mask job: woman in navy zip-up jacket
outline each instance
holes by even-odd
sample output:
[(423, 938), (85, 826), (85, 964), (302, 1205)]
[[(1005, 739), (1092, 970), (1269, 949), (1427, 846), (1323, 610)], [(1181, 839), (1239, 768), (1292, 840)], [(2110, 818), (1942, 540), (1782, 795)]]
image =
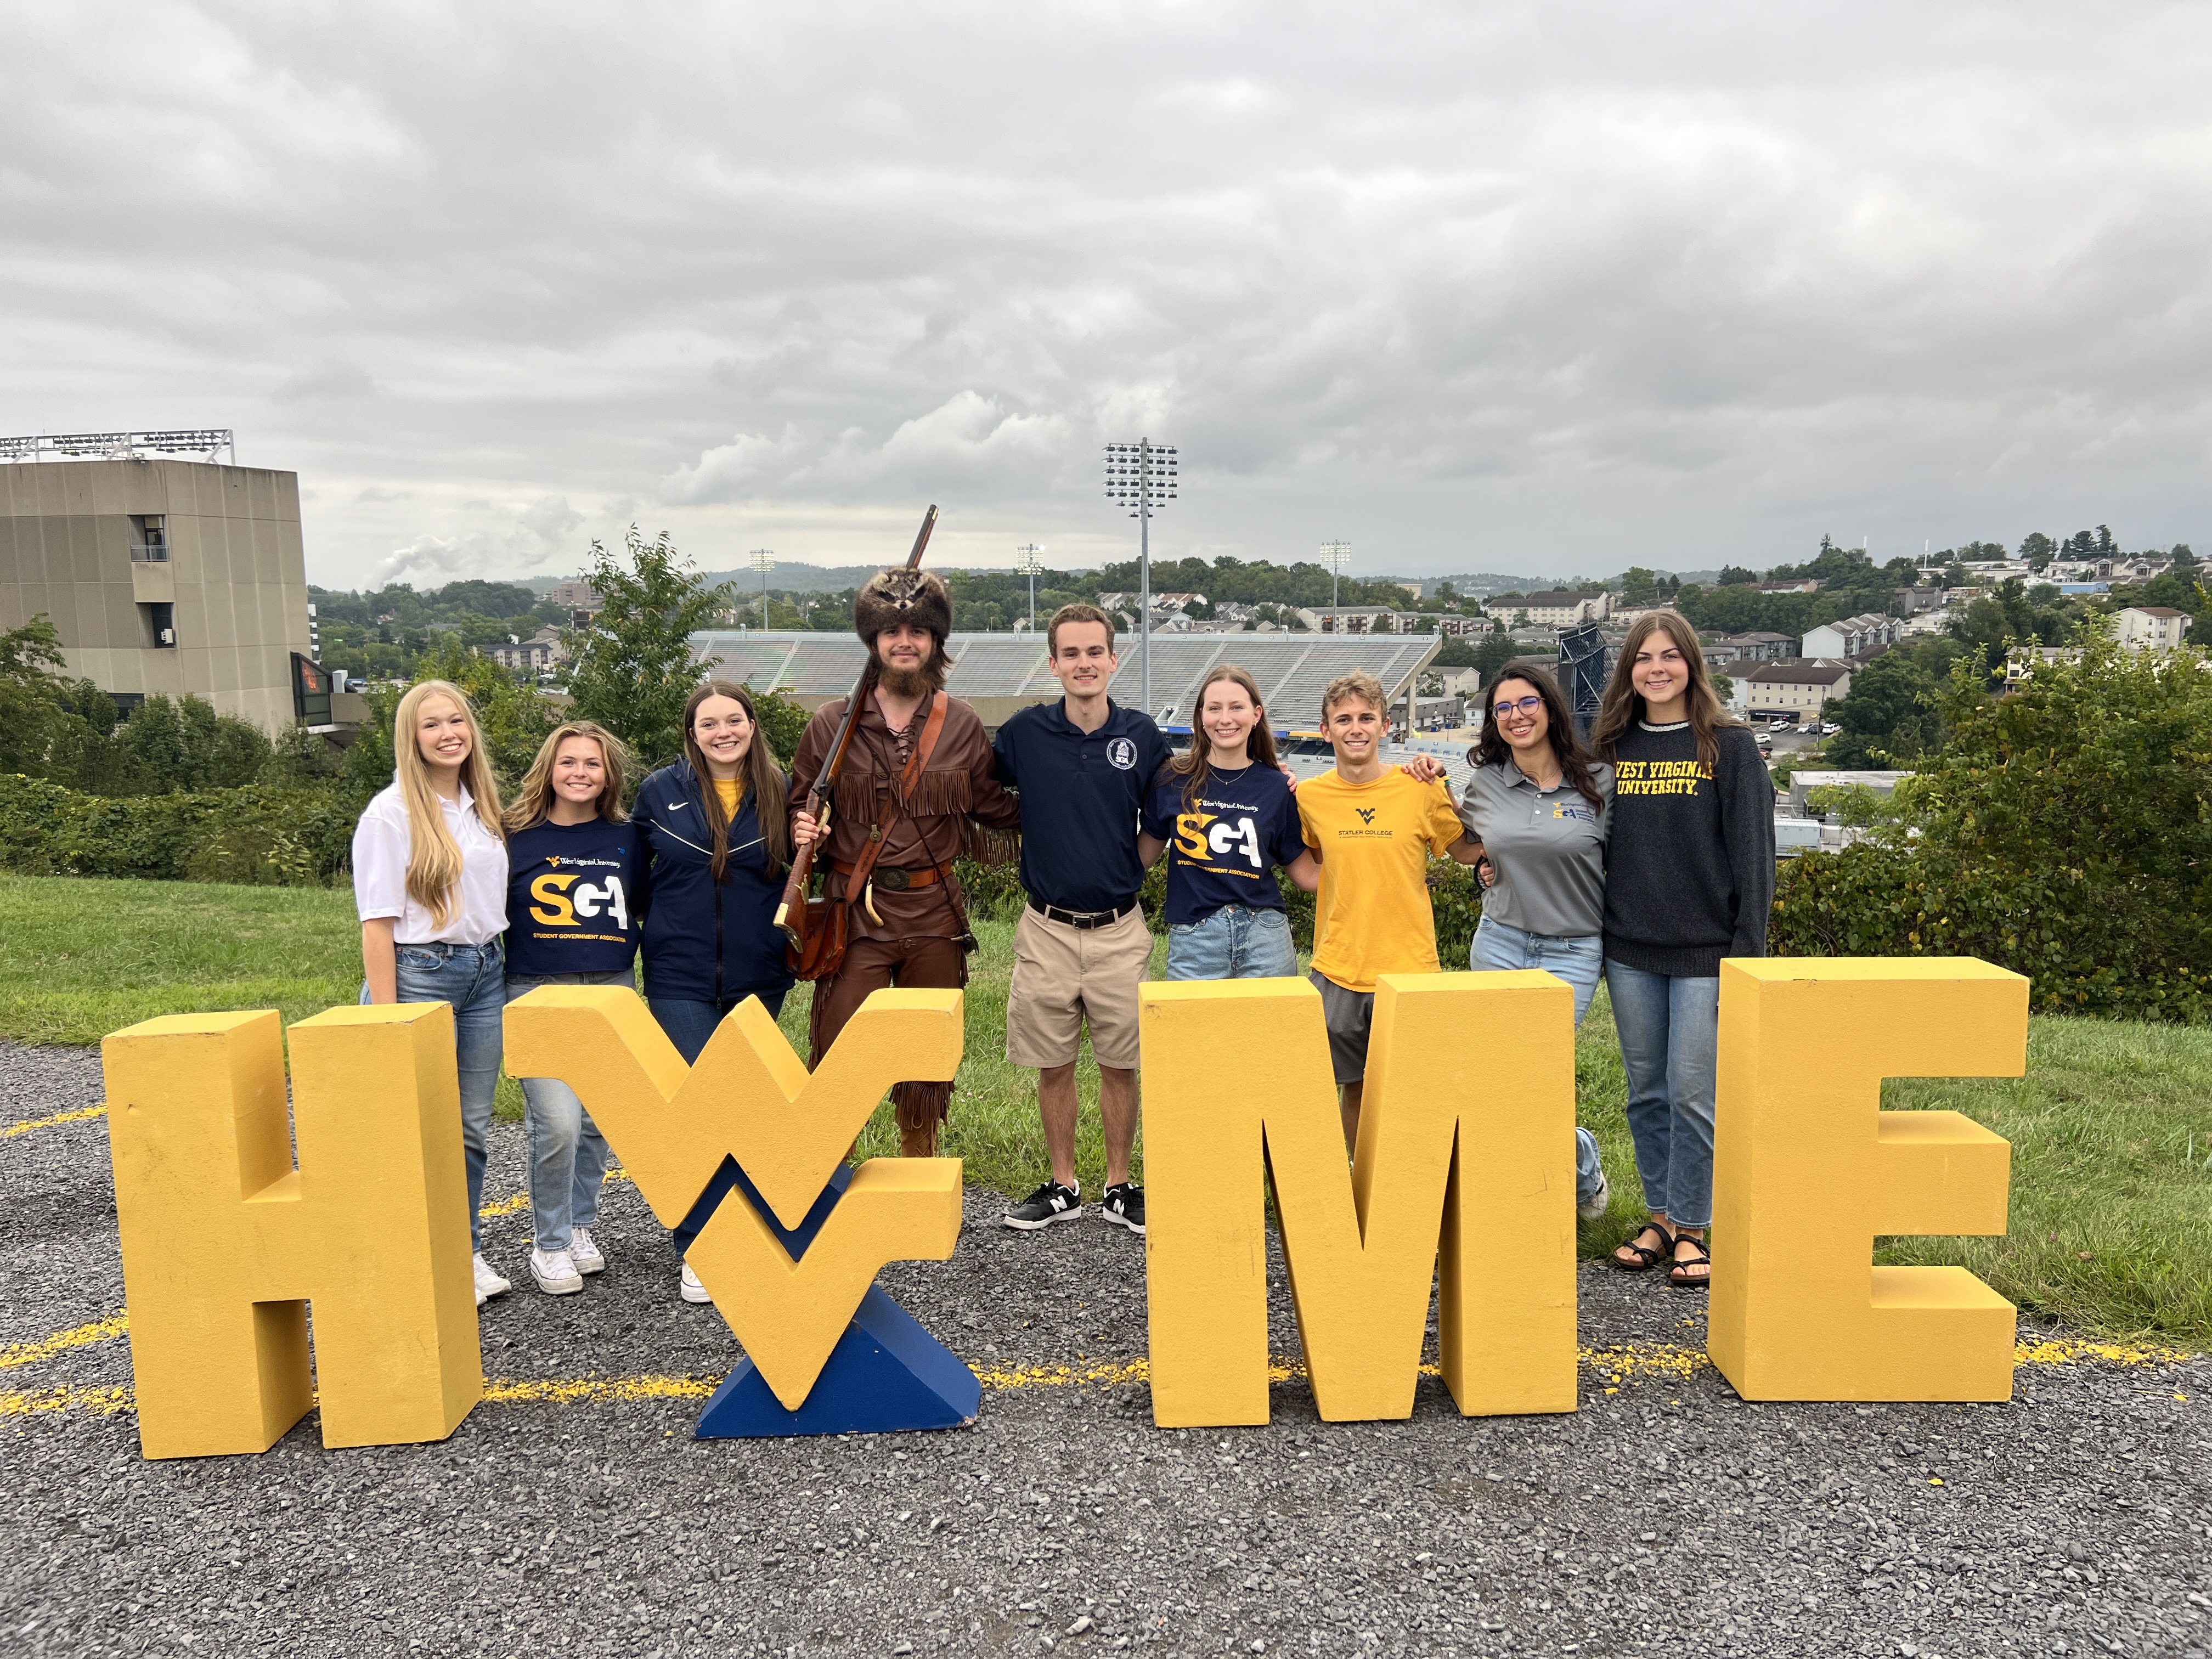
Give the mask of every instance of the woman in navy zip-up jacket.
[[(652, 774), (639, 790), (632, 814), (647, 860), (642, 946), (645, 991), (651, 1012), (687, 1063), (695, 1061), (722, 1018), (749, 996), (757, 996), (774, 1018), (794, 981), (785, 957), (785, 937), (773, 921), (791, 856), (786, 778), (758, 728), (750, 693), (743, 686), (713, 679), (690, 697), (684, 715), (686, 758)], [(673, 1235), (680, 1256), (729, 1186), (720, 1175)], [(708, 1295), (687, 1264), (679, 1285), (685, 1300), (705, 1303)]]

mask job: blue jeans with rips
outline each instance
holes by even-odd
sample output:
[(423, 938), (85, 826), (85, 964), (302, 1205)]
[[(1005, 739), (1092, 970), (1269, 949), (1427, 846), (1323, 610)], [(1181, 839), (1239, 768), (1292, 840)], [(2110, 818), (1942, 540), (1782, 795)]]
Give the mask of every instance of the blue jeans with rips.
[(1279, 908), (1224, 905), (1194, 922), (1170, 926), (1165, 978), (1171, 981), (1295, 976), (1297, 973), (1297, 953), (1286, 914)]
[[(488, 1134), (503, 1051), (504, 960), (502, 940), (496, 938), (479, 946), (442, 943), (396, 945), (396, 999), (402, 1003), (447, 1002), (453, 1009), (456, 1037), (459, 1090), (472, 1251), (481, 1249), (481, 1206)], [(359, 1000), (365, 1005), (371, 1000), (365, 984)]]
[(1628, 1084), (1627, 1115), (1648, 1207), (1678, 1226), (1704, 1228), (1711, 1224), (1717, 1054), (1718, 977), (1678, 977), (1630, 969), (1614, 960), (1605, 968)]
[[(1568, 983), (1574, 994), (1574, 1020), (1577, 1028), (1589, 1007), (1604, 969), (1601, 935), (1545, 936), (1497, 922), (1486, 915), (1482, 917), (1470, 950), (1470, 969), (1479, 971), (1534, 969), (1549, 972)], [(1585, 1206), (1596, 1196), (1605, 1179), (1596, 1138), (1588, 1129), (1577, 1126), (1577, 1202)]]
[[(610, 1148), (574, 1091), (558, 1079), (520, 1079), (526, 1102), (526, 1127), (535, 1247), (546, 1253), (570, 1248), (574, 1229), (595, 1223)], [(631, 970), (599, 974), (582, 973), (506, 979), (505, 1000), (510, 1003), (541, 985), (634, 985)]]
[[(764, 993), (748, 992), (718, 1003), (712, 1000), (648, 997), (648, 1008), (688, 1065), (695, 1063), (723, 1018), (748, 997), (757, 994), (772, 1018), (779, 1017), (787, 992), (780, 990)], [(733, 1161), (726, 1158), (693, 1207), (672, 1231), (672, 1243), (681, 1259), (723, 1197), (736, 1186)]]

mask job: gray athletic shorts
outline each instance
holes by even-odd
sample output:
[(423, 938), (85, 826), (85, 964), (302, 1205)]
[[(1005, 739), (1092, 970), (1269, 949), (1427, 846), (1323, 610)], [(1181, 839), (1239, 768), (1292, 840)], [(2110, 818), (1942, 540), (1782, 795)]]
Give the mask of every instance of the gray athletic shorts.
[(1364, 1080), (1375, 994), (1358, 992), (1339, 986), (1316, 969), (1310, 975), (1312, 983), (1320, 990), (1323, 1001), (1334, 1080), (1339, 1085)]

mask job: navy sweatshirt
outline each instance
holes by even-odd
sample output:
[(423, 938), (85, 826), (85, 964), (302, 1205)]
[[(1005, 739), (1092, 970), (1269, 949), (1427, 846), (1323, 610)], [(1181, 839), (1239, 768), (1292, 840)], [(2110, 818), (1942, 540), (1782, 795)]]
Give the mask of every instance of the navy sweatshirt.
[(785, 957), (786, 937), (773, 921), (782, 891), (782, 875), (769, 869), (754, 799), (749, 791), (730, 830), (727, 878), (719, 888), (712, 879), (712, 845), (698, 781), (686, 759), (649, 775), (638, 792), (632, 814), (648, 864), (642, 945), (647, 996), (731, 1004), (748, 994), (787, 991), (794, 982)]
[(1764, 957), (1776, 874), (1773, 787), (1751, 731), (1737, 726), (1717, 731), (1717, 767), (1709, 769), (1698, 761), (1695, 734), (1687, 723), (1654, 729), (1638, 721), (1619, 738), (1605, 891), (1604, 949), (1607, 959), (1650, 973), (1691, 978), (1717, 977), (1723, 957)]
[(644, 899), (638, 828), (597, 818), (566, 827), (544, 820), (508, 836), (509, 886), (506, 968), (510, 978), (626, 972), (634, 963), (640, 940), (636, 910)]

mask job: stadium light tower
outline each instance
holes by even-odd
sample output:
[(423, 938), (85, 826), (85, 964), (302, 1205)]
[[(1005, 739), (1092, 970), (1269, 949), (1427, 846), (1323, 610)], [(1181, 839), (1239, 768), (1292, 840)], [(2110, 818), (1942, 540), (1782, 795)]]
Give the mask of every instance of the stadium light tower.
[(750, 556), (751, 568), (761, 574), (762, 580), (761, 600), (761, 626), (765, 632), (769, 626), (769, 575), (774, 565), (775, 556), (772, 550), (760, 549), (752, 550)]
[(1338, 608), (1339, 574), (1351, 562), (1352, 545), (1348, 542), (1339, 540), (1321, 544), (1318, 552), (1318, 562), (1332, 572), (1332, 611)]
[(1133, 443), (1109, 443), (1104, 447), (1105, 494), (1109, 499), (1128, 509), (1140, 521), (1140, 615), (1139, 618), (1142, 693), (1146, 713), (1152, 715), (1150, 651), (1149, 519), (1152, 514), (1176, 495), (1178, 452), (1175, 447), (1152, 446), (1147, 437)]
[(1033, 636), (1036, 630), (1036, 577), (1041, 567), (1041, 560), (1045, 550), (1042, 544), (1026, 544), (1017, 548), (1017, 569), (1027, 576), (1029, 586), (1029, 615), (1030, 630)]

